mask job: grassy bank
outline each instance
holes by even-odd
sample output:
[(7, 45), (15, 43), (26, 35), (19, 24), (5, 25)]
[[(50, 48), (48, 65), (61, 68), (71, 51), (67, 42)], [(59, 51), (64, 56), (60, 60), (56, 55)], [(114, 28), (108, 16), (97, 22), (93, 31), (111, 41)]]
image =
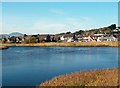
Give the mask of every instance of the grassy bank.
[(8, 46), (0, 45), (0, 49), (8, 49), (9, 47)]
[(1, 44), (4, 46), (42, 46), (40, 47), (49, 46), (47, 47), (52, 46), (59, 46), (63, 47), (61, 46), (66, 47), (91, 47), (102, 46), (106, 46), (117, 47), (119, 45), (118, 42), (51, 42), (47, 43), (40, 43), (26, 44)]
[(99, 70), (83, 71), (70, 74), (58, 76), (52, 79), (41, 84), (39, 84), (41, 85), (37, 87), (40, 88), (44, 86), (83, 86), (81, 87), (90, 86), (118, 86), (118, 69), (116, 68), (112, 69), (109, 69)]

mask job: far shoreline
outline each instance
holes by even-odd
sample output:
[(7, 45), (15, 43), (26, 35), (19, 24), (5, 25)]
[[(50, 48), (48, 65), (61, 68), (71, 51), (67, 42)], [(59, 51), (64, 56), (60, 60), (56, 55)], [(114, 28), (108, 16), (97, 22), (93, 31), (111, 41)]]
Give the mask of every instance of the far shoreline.
[(115, 42), (110, 41), (112, 42), (108, 41), (110, 42), (49, 42), (37, 43), (23, 44), (13, 44), (15, 43), (9, 44), (2, 44), (1, 43), (2, 47), (0, 47), (0, 49), (6, 49), (11, 46), (28, 46), (35, 47), (33, 46), (46, 47), (119, 47), (119, 42), (115, 41)]

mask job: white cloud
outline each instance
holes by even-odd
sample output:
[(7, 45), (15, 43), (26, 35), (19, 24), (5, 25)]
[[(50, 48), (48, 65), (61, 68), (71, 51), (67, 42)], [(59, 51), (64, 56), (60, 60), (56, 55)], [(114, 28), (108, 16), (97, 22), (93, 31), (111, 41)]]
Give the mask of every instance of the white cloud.
[(35, 21), (30, 24), (18, 22), (14, 24), (15, 23), (3, 22), (3, 33), (19, 32), (23, 33), (32, 34), (43, 34), (52, 33), (50, 34), (54, 33), (58, 33), (70, 31), (72, 32), (77, 31), (82, 29), (86, 29), (90, 28), (89, 29), (93, 26), (95, 28), (94, 26), (95, 24), (94, 20), (90, 18), (86, 17), (80, 19), (80, 18), (78, 19), (73, 17), (70, 17), (66, 18), (57, 20), (45, 18), (39, 19)]
[[(64, 18), (66, 19), (62, 19), (62, 21), (52, 20), (53, 19), (49, 20), (51, 19), (47, 20), (40, 20), (35, 23), (32, 27), (33, 30), (34, 28), (34, 32), (37, 31), (35, 32), (44, 33), (58, 33), (70, 31), (73, 32), (80, 29), (84, 29), (89, 28), (94, 21), (87, 18), (88, 19), (83, 19), (69, 18)], [(86, 26), (87, 24), (87, 28)]]
[(37, 31), (39, 31), (39, 33), (54, 33), (63, 32), (67, 29), (68, 29), (66, 24), (58, 22), (52, 21), (53, 20), (49, 21), (51, 20), (41, 21), (43, 20), (36, 22), (33, 26), (32, 28)]
[(73, 31), (75, 31), (75, 29), (77, 30), (81, 29), (80, 30), (82, 29), (83, 30), (90, 28), (89, 29), (95, 24), (95, 22), (92, 18), (86, 17), (84, 17), (79, 19), (73, 18), (68, 18), (66, 19), (66, 23), (72, 26)]

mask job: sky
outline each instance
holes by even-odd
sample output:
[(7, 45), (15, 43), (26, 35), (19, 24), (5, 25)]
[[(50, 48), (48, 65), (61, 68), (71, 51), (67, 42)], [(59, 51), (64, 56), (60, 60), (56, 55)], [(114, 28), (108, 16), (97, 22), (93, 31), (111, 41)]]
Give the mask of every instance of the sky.
[(119, 0), (0, 0), (3, 2), (119, 2)]
[(2, 5), (2, 33), (6, 34), (7, 33), (17, 32), (29, 34), (53, 34), (65, 32), (69, 31), (74, 32), (80, 30), (86, 30), (103, 27), (108, 26), (112, 24), (117, 24), (118, 14), (118, 3), (116, 2), (3, 2)]

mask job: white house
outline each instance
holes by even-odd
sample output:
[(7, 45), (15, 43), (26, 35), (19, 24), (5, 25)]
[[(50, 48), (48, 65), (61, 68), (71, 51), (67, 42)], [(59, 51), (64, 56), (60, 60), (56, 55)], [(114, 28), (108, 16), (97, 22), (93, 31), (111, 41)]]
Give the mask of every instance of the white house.
[(101, 42), (104, 41), (117, 41), (117, 37), (116, 39), (114, 36), (111, 36), (107, 37), (99, 37), (98, 36), (97, 41)]
[(83, 37), (82, 40), (82, 42), (88, 42), (88, 37)]
[(64, 41), (65, 39), (63, 35), (60, 39), (60, 40)]
[(73, 38), (70, 38), (66, 41), (69, 42), (73, 42), (74, 41)]

